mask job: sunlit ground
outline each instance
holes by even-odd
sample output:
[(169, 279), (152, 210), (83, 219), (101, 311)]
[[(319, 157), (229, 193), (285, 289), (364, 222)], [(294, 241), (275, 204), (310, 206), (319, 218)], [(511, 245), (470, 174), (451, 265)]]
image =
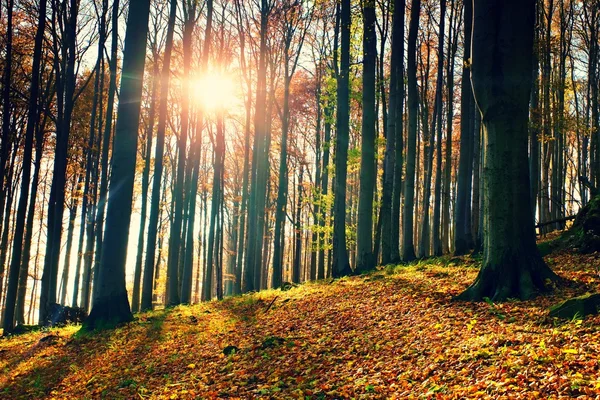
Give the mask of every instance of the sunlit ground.
[[(596, 355), (600, 350), (600, 317), (564, 322), (547, 318), (547, 308), (563, 299), (589, 291), (598, 291), (597, 256), (562, 255), (549, 256), (546, 261), (560, 274), (575, 281), (550, 295), (527, 302), (513, 301), (501, 304), (451, 302), (452, 298), (476, 277), (478, 260), (469, 258), (445, 258), (404, 267), (389, 268), (372, 275), (302, 285), (288, 291), (268, 291), (190, 307), (180, 307), (139, 315), (137, 321), (116, 330), (89, 335), (77, 335), (75, 327), (32, 333), (0, 342), (0, 398), (261, 398), (416, 398), (426, 396), (438, 398), (565, 398), (600, 395), (600, 371)], [(224, 355), (226, 346), (235, 346), (237, 351)]]

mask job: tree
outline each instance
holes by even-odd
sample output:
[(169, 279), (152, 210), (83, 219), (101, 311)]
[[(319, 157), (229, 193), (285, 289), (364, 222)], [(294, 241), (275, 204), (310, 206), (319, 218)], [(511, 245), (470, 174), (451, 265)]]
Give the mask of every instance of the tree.
[[(186, 168), (186, 197), (185, 201), (188, 214), (187, 223), (186, 235), (181, 237), (183, 244), (183, 270), (181, 276), (181, 302), (185, 304), (191, 302), (192, 275), (192, 267), (194, 243), (193, 239), (194, 233), (195, 212), (197, 188), (191, 181), (193, 178), (187, 174), (194, 172), (194, 159), (197, 148), (195, 139), (200, 137), (201, 130), (197, 129), (195, 138), (190, 137), (191, 147)], [(196, 14), (198, 3), (194, 0), (187, 0), (182, 3), (184, 14), (183, 48), (184, 56), (184, 78), (189, 80), (192, 57), (192, 52), (193, 32), (196, 25)], [(181, 131), (187, 135), (190, 123), (190, 92), (187, 84), (183, 89), (183, 107), (181, 113), (182, 122)], [(183, 151), (180, 147), (179, 153), (185, 153), (185, 143), (183, 143)], [(180, 190), (184, 190), (183, 186)]]
[[(403, 54), (404, 32), (404, 1), (395, 0), (393, 4), (391, 61), (390, 70), (389, 107), (387, 121), (387, 133), (384, 164), (384, 178), (380, 217), (382, 221), (382, 246), (381, 261), (384, 265), (390, 263), (399, 253), (399, 239), (397, 234), (399, 226), (399, 221), (392, 218), (392, 205), (394, 193), (399, 188), (395, 188), (396, 182), (396, 162), (402, 163), (402, 145), (397, 158), (397, 130), (402, 131), (402, 109), (397, 105), (403, 103), (400, 95), (403, 85), (402, 78), (403, 74), (401, 70)], [(401, 186), (401, 177), (397, 186)], [(402, 139), (400, 139), (400, 146), (402, 143)]]
[[(71, 123), (75, 100), (76, 73), (75, 68), (77, 57), (77, 19), (79, 11), (79, 1), (73, 0), (59, 4), (57, 0), (52, 0), (52, 33), (54, 53), (54, 66), (57, 79), (57, 98), (56, 139), (52, 180), (48, 208), (48, 229), (40, 298), (39, 317), (40, 323), (47, 320), (50, 305), (56, 303), (58, 267), (60, 256), (62, 232), (62, 223), (65, 199), (65, 188), (67, 168), (69, 139), (71, 135)], [(64, 37), (59, 37), (59, 30), (63, 31)]]
[[(290, 87), (298, 62), (308, 27), (312, 18), (312, 9), (307, 17), (301, 9), (307, 5), (298, 0), (294, 0), (283, 5), (283, 11), (284, 19), (283, 23), (284, 69), (284, 92), (282, 116), (281, 150), (279, 172), (279, 186), (277, 199), (273, 254), (273, 264), (272, 287), (280, 287), (282, 283), (282, 262), (283, 257), (282, 244), (284, 240), (283, 223), (287, 205), (288, 191), (288, 167), (287, 163), (288, 151), (288, 137), (290, 121)], [(295, 38), (298, 43), (293, 43)]]
[(457, 6), (458, 1), (450, 0), (451, 11), (450, 12), (450, 20), (448, 36), (448, 50), (446, 68), (447, 84), (446, 121), (445, 162), (443, 180), (442, 209), (442, 232), (441, 236), (442, 246), (442, 253), (450, 253), (450, 202), (452, 187), (451, 171), (452, 169), (452, 144), (453, 130), (454, 108), (454, 81), (455, 59), (458, 42), (458, 32), (460, 21), (462, 20), (461, 13), (462, 7)]
[(524, 299), (531, 298), (535, 293), (546, 289), (546, 280), (555, 281), (560, 280), (545, 264), (536, 247), (529, 183), (527, 146), (528, 130), (528, 109), (532, 79), (532, 58), (535, 11), (535, 0), (474, 0), (473, 21), (473, 47), (472, 80), (475, 98), (481, 114), (484, 133), (484, 254), (483, 265), (475, 281), (458, 299), (479, 301), (487, 297), (496, 302), (514, 297)]
[(255, 130), (253, 155), (252, 160), (251, 185), (249, 198), (248, 215), (247, 248), (243, 287), (244, 292), (255, 290), (259, 290), (261, 286), (263, 241), (265, 218), (265, 207), (267, 191), (268, 161), (268, 151), (270, 140), (270, 133), (268, 120), (272, 115), (268, 112), (267, 85), (267, 36), (271, 11), (273, 6), (270, 0), (260, 0), (260, 37), (258, 70), (256, 84), (256, 93), (254, 123)]
[[(28, 109), (27, 125), (25, 135), (25, 145), (23, 159), (22, 181), (13, 242), (13, 253), (10, 264), (3, 322), (3, 329), (4, 335), (10, 334), (14, 326), (14, 318), (21, 264), (25, 223), (29, 192), (30, 176), (34, 134), (38, 119), (39, 111), (38, 107), (40, 70), (43, 36), (45, 28), (45, 21), (46, 1), (42, 0), (39, 9), (38, 25), (35, 38), (31, 85)], [(11, 24), (13, 9), (13, 1), (10, 0), (8, 9), (9, 29), (13, 28)]]
[(349, 85), (350, 63), (350, 47), (351, 7), (350, 0), (341, 0), (340, 17), (341, 39), (340, 66), (337, 84), (337, 103), (335, 153), (334, 213), (332, 276), (337, 277), (347, 275), (351, 273), (346, 242), (346, 188), (349, 135)]
[[(170, 9), (165, 52), (163, 60), (163, 67), (161, 77), (161, 90), (159, 106), (159, 112), (157, 132), (157, 141), (155, 151), (155, 162), (150, 213), (148, 228), (147, 247), (143, 278), (141, 302), (141, 311), (152, 309), (152, 302), (153, 282), (155, 266), (155, 256), (161, 198), (160, 194), (163, 170), (164, 157), (165, 135), (167, 120), (171, 54), (173, 45), (173, 34), (175, 21), (177, 0), (170, 1)], [(175, 293), (172, 295), (178, 297), (178, 287), (174, 286)], [(176, 303), (180, 302), (174, 296), (172, 300)]]
[[(393, 32), (397, 31), (396, 48), (392, 45), (392, 53), (397, 50), (397, 65), (396, 69), (392, 71), (397, 78), (396, 88), (397, 92), (397, 98), (395, 110), (395, 158), (391, 216), (391, 241), (392, 243), (390, 257), (391, 261), (400, 261), (400, 250), (399, 246), (400, 238), (400, 221), (401, 199), (403, 192), (402, 179), (403, 171), (404, 123), (403, 125), (404, 105), (404, 35), (405, 5), (405, 0), (396, 0), (394, 14), (394, 23)], [(390, 95), (390, 107), (392, 102)]]
[(95, 329), (132, 320), (125, 282), (125, 265), (131, 216), (138, 132), (145, 60), (150, 6), (150, 0), (139, 0), (130, 2), (126, 31), (120, 98), (117, 111), (117, 116), (109, 191), (110, 196), (108, 202), (105, 235), (100, 265), (97, 296), (89, 316), (85, 322), (84, 329)]
[(364, 0), (363, 7), (364, 31), (363, 36), (363, 82), (362, 99), (363, 105), (362, 128), (361, 163), (359, 201), (357, 235), (357, 252), (356, 271), (360, 272), (374, 267), (375, 259), (373, 252), (373, 202), (374, 190), (377, 177), (375, 159), (376, 114), (375, 93), (377, 46), (375, 26), (376, 17), (375, 6), (375, 0)]
[[(5, 174), (11, 147), (14, 141), (11, 137), (11, 91), (12, 71), (13, 11), (14, 4), (13, 0), (8, 0), (7, 5), (6, 38), (5, 47), (4, 64), (2, 80), (2, 141), (0, 144), (0, 211), (4, 208), (6, 196)], [(0, 266), (0, 280), (3, 278), (4, 268), (4, 261)], [(0, 212), (0, 228), (2, 225), (2, 217)], [(40, 4), (40, 8), (45, 7), (45, 5)], [(0, 281), (0, 288), (2, 284)]]
[(421, 4), (421, 0), (412, 0), (411, 7), (411, 14), (407, 46), (408, 58), (407, 62), (408, 94), (407, 104), (408, 108), (408, 124), (407, 145), (406, 168), (406, 176), (404, 184), (404, 205), (402, 261), (410, 261), (415, 259), (415, 254), (413, 233), (415, 185), (415, 176), (416, 150), (418, 107), (417, 72), (417, 46), (416, 46)]
[[(438, 60), (435, 105), (436, 110), (433, 114), (437, 116), (437, 121), (432, 125), (436, 127), (436, 166), (434, 194), (435, 198), (433, 218), (433, 240), (432, 247), (434, 256), (438, 256), (442, 255), (442, 245), (440, 233), (441, 215), (441, 195), (442, 173), (442, 102), (444, 55), (444, 43), (446, 0), (440, 0), (440, 19), (438, 39)], [(452, 80), (452, 77), (447, 78)]]
[(454, 255), (465, 255), (473, 246), (471, 231), (471, 199), (473, 152), (473, 98), (470, 79), (469, 79), (471, 64), (472, 5), (470, 1), (464, 1), (464, 41), (463, 64), (461, 91), (461, 120), (460, 125), (461, 129), (459, 163), (455, 214)]
[[(106, 115), (102, 140), (102, 149), (100, 157), (101, 174), (99, 188), (99, 194), (97, 206), (97, 211), (92, 206), (88, 212), (86, 227), (88, 238), (85, 267), (87, 278), (85, 290), (89, 293), (89, 286), (92, 264), (93, 243), (95, 238), (95, 267), (98, 268), (102, 251), (103, 239), (103, 224), (104, 222), (108, 191), (109, 155), (109, 150), (111, 146), (111, 135), (113, 127), (113, 114), (117, 83), (118, 51), (118, 46), (119, 32), (118, 28), (119, 8), (120, 0), (114, 0), (112, 8), (112, 18), (111, 51), (109, 66), (110, 76), (106, 109)], [(90, 304), (85, 304), (87, 310)]]

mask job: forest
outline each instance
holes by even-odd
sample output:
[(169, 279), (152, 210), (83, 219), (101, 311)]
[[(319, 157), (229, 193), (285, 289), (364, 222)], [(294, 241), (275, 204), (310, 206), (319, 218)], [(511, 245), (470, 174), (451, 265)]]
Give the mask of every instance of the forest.
[(600, 348), (600, 275), (600, 1), (588, 0), (0, 0), (0, 318), (0, 398), (424, 398), (555, 398), (600, 395), (600, 366), (594, 358)]

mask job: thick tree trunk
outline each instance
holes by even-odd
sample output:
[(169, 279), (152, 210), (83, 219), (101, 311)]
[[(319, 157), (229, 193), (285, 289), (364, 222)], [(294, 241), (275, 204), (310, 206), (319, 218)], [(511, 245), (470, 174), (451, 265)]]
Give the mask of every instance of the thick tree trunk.
[(130, 4), (127, 24), (120, 97), (114, 143), (110, 184), (111, 191), (108, 203), (106, 226), (99, 275), (97, 296), (89, 316), (86, 320), (84, 327), (88, 329), (101, 328), (132, 320), (125, 282), (125, 269), (129, 231), (131, 216), (140, 111), (147, 38), (150, 2), (139, 1)]
[[(516, 297), (523, 299), (531, 298), (535, 293), (546, 289), (546, 280), (558, 281), (558, 277), (546, 266), (536, 247), (533, 217), (531, 213), (527, 150), (528, 124), (528, 107), (531, 88), (531, 78), (535, 0), (474, 0), (473, 62), (472, 78), (475, 95), (482, 117), (485, 150), (484, 167), (484, 258), (483, 265), (476, 280), (458, 299), (479, 301), (487, 297), (496, 302)], [(513, 12), (518, 8), (520, 13)]]
[(361, 145), (361, 161), (358, 218), (357, 231), (357, 260), (355, 268), (356, 272), (362, 272), (375, 267), (376, 260), (373, 251), (373, 200), (377, 177), (375, 165), (376, 111), (375, 99), (376, 95), (376, 73), (377, 43), (375, 27), (376, 16), (374, 0), (364, 0), (363, 5), (364, 31), (363, 36), (363, 80), (362, 101), (363, 105)]

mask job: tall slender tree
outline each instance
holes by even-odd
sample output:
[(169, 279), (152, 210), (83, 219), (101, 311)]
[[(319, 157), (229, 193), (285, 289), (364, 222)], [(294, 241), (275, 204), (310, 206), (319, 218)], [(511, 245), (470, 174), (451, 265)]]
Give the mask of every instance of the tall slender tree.
[[(177, 6), (177, 0), (170, 0), (170, 7), (165, 52), (163, 58), (163, 62), (161, 78), (161, 91), (159, 105), (159, 112), (157, 132), (157, 141), (155, 151), (155, 161), (151, 204), (146, 251), (146, 257), (143, 276), (141, 304), (141, 311), (152, 309), (152, 294), (154, 285), (153, 282), (156, 259), (156, 248), (158, 232), (158, 226), (161, 203), (161, 187), (164, 159), (165, 136), (167, 121), (170, 74), (171, 55), (173, 46), (173, 37)], [(174, 304), (179, 303), (178, 297), (178, 286), (173, 286), (174, 292), (171, 299)], [(176, 266), (171, 266), (176, 270), (171, 272), (177, 275), (177, 270)]]
[[(76, 77), (75, 66), (77, 59), (77, 22), (79, 11), (79, 0), (70, 0), (59, 6), (58, 0), (52, 0), (52, 28), (55, 54), (60, 46), (62, 57), (62, 63), (55, 57), (55, 65), (57, 80), (58, 109), (56, 123), (57, 129), (52, 181), (49, 199), (48, 212), (46, 252), (42, 277), (39, 313), (39, 321), (46, 321), (51, 305), (57, 302), (57, 291), (58, 266), (61, 252), (62, 224), (64, 209), (66, 175), (67, 171), (68, 147), (71, 130), (71, 123), (75, 100), (75, 93)], [(59, 43), (59, 26), (63, 27), (63, 43)]]
[(470, 78), (471, 68), (471, 44), (473, 4), (469, 1), (464, 1), (464, 39), (463, 64), (461, 90), (461, 120), (460, 125), (461, 129), (459, 163), (457, 183), (457, 193), (454, 224), (455, 228), (454, 237), (454, 254), (459, 255), (466, 254), (473, 246), (471, 230), (471, 200), (473, 153), (473, 97)]
[(403, 234), (402, 261), (410, 261), (415, 259), (414, 238), (413, 223), (414, 217), (415, 180), (417, 127), (418, 111), (417, 64), (417, 38), (420, 14), (421, 0), (412, 0), (407, 48), (408, 55), (407, 64), (408, 92), (407, 107), (408, 105), (408, 126), (407, 141), (406, 174), (404, 185)]
[(340, 17), (341, 42), (340, 49), (340, 65), (337, 83), (337, 101), (336, 124), (335, 157), (334, 211), (332, 269), (332, 276), (338, 277), (350, 274), (351, 270), (346, 241), (346, 187), (349, 138), (349, 89), (350, 67), (350, 39), (351, 17), (351, 0), (341, 0)]
[[(3, 328), (4, 336), (12, 333), (14, 326), (14, 318), (22, 256), (24, 231), (30, 184), (30, 176), (34, 134), (39, 115), (39, 107), (38, 103), (39, 97), (40, 69), (42, 54), (43, 37), (45, 29), (46, 13), (46, 0), (42, 0), (39, 7), (38, 24), (35, 37), (32, 72), (25, 139), (20, 197), (17, 212), (15, 229), (13, 239), (13, 252), (10, 265), (3, 318)], [(9, 0), (8, 19), (12, 21), (13, 1)], [(10, 21), (8, 28), (12, 28)]]

